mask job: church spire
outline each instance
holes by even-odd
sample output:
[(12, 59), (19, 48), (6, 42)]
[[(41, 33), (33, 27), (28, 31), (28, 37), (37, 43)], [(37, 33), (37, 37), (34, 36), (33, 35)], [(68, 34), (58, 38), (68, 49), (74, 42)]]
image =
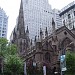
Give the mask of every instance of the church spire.
[[(18, 27), (16, 28), (21, 29), (22, 27), (24, 27), (24, 14), (23, 14), (23, 3), (22, 3), (22, 0), (21, 0), (21, 4), (20, 4), (19, 16), (18, 16)], [(20, 27), (21, 27), (21, 28)]]
[(27, 49), (30, 45), (30, 41), (29, 32), (28, 26), (27, 25), (26, 35), (26, 39)]
[(27, 25), (26, 36), (29, 37), (29, 30)]
[(52, 19), (52, 33), (56, 32), (55, 31), (55, 23), (53, 17)]
[(23, 8), (23, 4), (22, 0), (21, 1), (19, 13), (18, 20), (17, 29), (18, 33), (18, 37), (25, 38), (25, 32), (24, 19)]
[(43, 33), (41, 27), (40, 29), (40, 38), (41, 42), (43, 38)]
[(29, 33), (29, 30), (27, 25), (27, 28), (26, 33)]
[(45, 32), (45, 37), (49, 37), (48, 36), (47, 26)]

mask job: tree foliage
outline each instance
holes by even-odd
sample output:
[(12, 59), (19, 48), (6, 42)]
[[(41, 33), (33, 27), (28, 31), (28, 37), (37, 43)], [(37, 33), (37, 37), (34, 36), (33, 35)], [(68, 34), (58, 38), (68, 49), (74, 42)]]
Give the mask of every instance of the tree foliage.
[(75, 75), (75, 53), (71, 52), (67, 52), (66, 59), (66, 61), (67, 73), (74, 75)]
[(23, 61), (16, 55), (9, 55), (9, 56), (5, 58), (4, 63), (5, 61), (5, 65), (4, 72), (6, 73), (10, 73), (12, 75), (16, 75), (20, 74), (21, 75), (22, 72), (23, 74)]
[(7, 47), (7, 49), (6, 53), (9, 55), (14, 55), (18, 53), (17, 50), (17, 46), (13, 44), (9, 44)]
[(0, 38), (0, 43), (1, 45), (5, 45), (6, 46), (8, 42), (7, 39), (3, 38)]
[(23, 61), (19, 56), (17, 50), (17, 46), (13, 44), (9, 44), (7, 40), (4, 38), (0, 38), (0, 57), (2, 57), (2, 61), (4, 61), (3, 64), (5, 66), (2, 66), (3, 68), (4, 75), (22, 75), (23, 71)]
[(7, 39), (3, 38), (0, 38), (0, 56), (4, 56), (6, 48), (8, 43)]

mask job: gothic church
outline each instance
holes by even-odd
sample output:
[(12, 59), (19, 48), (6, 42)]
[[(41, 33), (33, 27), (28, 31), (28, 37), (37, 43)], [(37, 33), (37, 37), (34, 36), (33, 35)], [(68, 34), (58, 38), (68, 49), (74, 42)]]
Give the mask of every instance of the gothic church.
[(59, 56), (65, 54), (67, 50), (74, 51), (75, 53), (75, 30), (74, 25), (72, 30), (69, 30), (66, 26), (62, 26), (62, 27), (56, 30), (55, 27), (55, 23), (53, 17), (52, 20), (52, 33), (51, 35), (47, 34), (49, 33), (47, 30), (47, 26), (45, 32), (45, 37), (43, 40), (43, 33), (41, 27), (40, 30), (40, 36), (39, 34), (38, 39), (35, 35), (34, 46), (32, 41), (33, 40), (29, 38), (29, 30), (27, 25), (27, 30), (25, 30), (24, 23), (23, 8), (21, 3), (19, 14), (18, 22), (16, 30), (14, 27), (13, 36), (13, 40), (10, 41), (15, 44), (16, 44), (18, 48), (18, 52), (20, 56), (22, 56), (27, 63), (32, 63), (32, 61), (35, 61), (38, 67), (40, 67), (44, 65), (46, 65), (48, 68), (53, 69), (55, 66), (58, 71), (59, 65)]

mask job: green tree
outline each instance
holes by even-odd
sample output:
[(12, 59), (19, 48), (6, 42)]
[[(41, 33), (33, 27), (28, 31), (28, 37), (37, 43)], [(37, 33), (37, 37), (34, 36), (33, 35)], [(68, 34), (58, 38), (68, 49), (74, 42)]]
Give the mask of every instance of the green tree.
[(9, 44), (7, 47), (7, 52), (6, 50), (7, 55), (14, 55), (18, 53), (17, 50), (17, 46), (14, 44)]
[(67, 52), (66, 57), (66, 63), (67, 71), (68, 75), (75, 75), (75, 53), (71, 52)]
[(22, 61), (21, 57), (19, 57), (17, 50), (17, 46), (13, 44), (9, 44), (7, 47), (6, 54), (4, 60), (4, 71), (5, 75), (7, 74), (8, 75), (21, 75), (23, 72), (23, 59)]
[(9, 75), (7, 74), (14, 75), (21, 75), (23, 72), (23, 60), (19, 57), (17, 56), (19, 55), (10, 55), (6, 57), (4, 61), (5, 65), (4, 68), (5, 66), (4, 70), (5, 74), (6, 74)]
[(0, 69), (3, 68), (4, 75), (22, 75), (23, 71), (23, 59), (22, 61), (21, 57), (19, 57), (17, 50), (17, 46), (13, 44), (9, 44), (7, 40), (8, 39), (2, 38), (0, 38), (0, 63), (1, 61), (0, 65), (2, 62), (3, 66), (1, 64), (1, 68)]
[(8, 41), (6, 41), (8, 40), (4, 38), (0, 38), (0, 73), (3, 73), (3, 61), (6, 49)]
[(3, 38), (0, 38), (0, 56), (4, 56), (6, 48), (8, 43), (7, 39)]

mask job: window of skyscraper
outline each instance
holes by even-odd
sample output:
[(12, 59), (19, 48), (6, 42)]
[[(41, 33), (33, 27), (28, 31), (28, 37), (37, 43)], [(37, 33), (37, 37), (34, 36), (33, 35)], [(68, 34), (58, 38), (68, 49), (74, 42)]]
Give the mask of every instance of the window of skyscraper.
[(4, 33), (4, 31), (1, 32)]
[(75, 15), (75, 10), (74, 12), (74, 17)]
[(68, 19), (72, 18), (71, 17), (69, 13), (68, 15)]
[(3, 37), (5, 34), (2, 34)]

